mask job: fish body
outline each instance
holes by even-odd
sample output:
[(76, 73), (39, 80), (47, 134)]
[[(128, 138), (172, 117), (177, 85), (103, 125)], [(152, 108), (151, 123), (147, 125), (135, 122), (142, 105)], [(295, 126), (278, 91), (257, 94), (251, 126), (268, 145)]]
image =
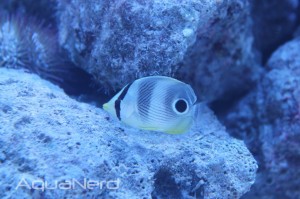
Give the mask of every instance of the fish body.
[(175, 79), (163, 76), (151, 76), (138, 79), (127, 85), (108, 102), (102, 107), (114, 117), (128, 125), (139, 129), (157, 131), (173, 134), (179, 134), (188, 131), (193, 122), (195, 103), (197, 98), (191, 86)]

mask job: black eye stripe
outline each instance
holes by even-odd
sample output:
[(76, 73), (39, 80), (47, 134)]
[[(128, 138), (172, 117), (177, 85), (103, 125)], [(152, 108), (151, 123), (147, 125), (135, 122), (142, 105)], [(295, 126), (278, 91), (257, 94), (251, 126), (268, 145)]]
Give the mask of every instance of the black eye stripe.
[(126, 95), (128, 91), (128, 90), (130, 87), (132, 83), (130, 84), (128, 84), (124, 89), (118, 98), (115, 102), (115, 107), (116, 115), (119, 120), (121, 120), (120, 114), (121, 108), (121, 102), (124, 98)]

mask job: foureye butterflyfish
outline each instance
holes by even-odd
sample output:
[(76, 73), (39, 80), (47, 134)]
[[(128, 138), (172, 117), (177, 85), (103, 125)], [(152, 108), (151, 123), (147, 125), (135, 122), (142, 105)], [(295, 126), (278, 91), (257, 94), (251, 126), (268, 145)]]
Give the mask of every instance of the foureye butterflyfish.
[(123, 89), (114, 96), (110, 101), (103, 105), (103, 108), (113, 116), (128, 125), (139, 129), (157, 131), (173, 134), (178, 134), (186, 132), (189, 130), (193, 123), (195, 104), (197, 98), (191, 86), (173, 78), (162, 76), (151, 76), (138, 79), (131, 83), (126, 85)]

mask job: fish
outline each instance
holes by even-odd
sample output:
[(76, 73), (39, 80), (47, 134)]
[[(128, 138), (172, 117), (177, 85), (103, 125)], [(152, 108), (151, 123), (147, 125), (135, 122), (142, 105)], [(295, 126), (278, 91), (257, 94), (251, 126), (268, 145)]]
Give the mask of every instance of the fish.
[(116, 119), (124, 123), (129, 126), (140, 129), (145, 130), (161, 132), (172, 134), (181, 134), (187, 132), (191, 127), (193, 123), (193, 119), (195, 112), (195, 105), (197, 98), (194, 91), (190, 85), (173, 78), (165, 76), (148, 76), (136, 80), (122, 88), (112, 99), (103, 105), (103, 109), (106, 111)]

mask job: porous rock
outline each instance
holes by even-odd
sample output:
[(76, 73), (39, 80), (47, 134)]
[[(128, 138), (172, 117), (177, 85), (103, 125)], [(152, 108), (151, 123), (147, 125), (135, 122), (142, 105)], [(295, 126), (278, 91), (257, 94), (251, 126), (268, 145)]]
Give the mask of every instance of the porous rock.
[[(88, 104), (78, 102), (70, 98), (59, 88), (33, 74), (27, 74), (22, 71), (0, 68), (0, 194), (0, 198), (25, 198), (29, 197), (58, 198), (161, 198), (167, 197), (172, 198), (202, 198), (227, 199), (238, 198), (248, 191), (254, 180), (257, 167), (256, 162), (242, 141), (230, 137), (208, 108), (201, 107), (202, 118), (198, 128), (194, 127), (192, 131), (182, 135), (171, 135), (157, 132), (143, 131), (127, 127), (111, 118), (101, 109)], [(71, 190), (65, 190), (59, 189), (42, 191), (25, 187), (16, 188), (21, 179), (33, 184), (36, 180), (49, 183), (54, 186), (55, 182), (65, 183), (74, 178), (84, 184), (84, 179), (99, 181), (115, 180), (113, 185), (95, 188), (91, 190), (85, 190), (77, 186)], [(42, 182), (38, 188), (43, 189)], [(64, 188), (68, 189), (68, 185), (64, 184)], [(115, 190), (109, 189), (119, 187)]]
[(268, 62), (267, 66), (268, 72), (259, 84), (258, 88), (241, 102), (228, 116), (226, 122), (230, 133), (238, 137), (244, 139), (250, 149), (258, 161), (260, 169), (259, 168), (258, 177), (253, 188), (244, 198), (258, 198), (275, 199), (288, 198), (295, 199), (300, 197), (300, 182), (299, 178), (300, 174), (300, 149), (299, 151), (300, 140), (300, 61), (299, 53), (300, 47), (300, 37), (294, 40), (289, 42), (278, 49), (272, 56)]
[(94, 76), (96, 81), (106, 90), (117, 90), (138, 78), (151, 75), (163, 75), (175, 77), (191, 84), (199, 93), (199, 97), (209, 100), (216, 99), (225, 93), (233, 90), (238, 91), (248, 89), (259, 75), (259, 68), (255, 63), (252, 51), (252, 43), (253, 39), (251, 30), (249, 1), (243, 0), (210, 0), (206, 1), (192, 0), (169, 0), (165, 1), (151, 0), (147, 1), (141, 0), (96, 1), (92, 0), (82, 1), (59, 1), (58, 9), (59, 23), (59, 34), (61, 46), (67, 50), (71, 59), (78, 65)]

